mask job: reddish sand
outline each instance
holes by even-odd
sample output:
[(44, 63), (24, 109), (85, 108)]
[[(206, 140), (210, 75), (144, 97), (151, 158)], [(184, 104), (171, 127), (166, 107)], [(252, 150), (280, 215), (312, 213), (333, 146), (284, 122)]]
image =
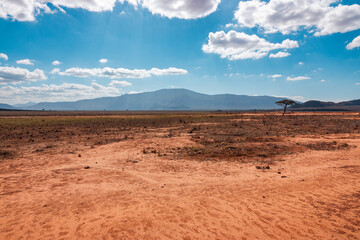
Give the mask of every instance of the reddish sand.
[(0, 239), (360, 239), (360, 135), (335, 135), (324, 137), (297, 137), (288, 139), (299, 142), (312, 142), (328, 140), (344, 141), (352, 147), (346, 150), (330, 151), (308, 151), (284, 157), (284, 161), (275, 162), (269, 170), (255, 169), (256, 164), (231, 162), (202, 162), (184, 158), (160, 157), (156, 154), (144, 154), (143, 149), (147, 147), (163, 148), (194, 145), (187, 134), (176, 137), (168, 138), (155, 137), (143, 140), (141, 136), (131, 140), (104, 145), (72, 154), (29, 154), (20, 158), (3, 160), (0, 178)]

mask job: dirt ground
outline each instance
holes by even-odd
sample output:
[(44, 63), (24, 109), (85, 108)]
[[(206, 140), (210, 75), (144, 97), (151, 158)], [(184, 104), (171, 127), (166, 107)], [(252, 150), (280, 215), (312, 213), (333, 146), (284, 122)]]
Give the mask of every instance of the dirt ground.
[(0, 112), (0, 239), (360, 239), (360, 114), (348, 112), (328, 113), (291, 113), (283, 118), (280, 113), (192, 112), (152, 113), (84, 112)]

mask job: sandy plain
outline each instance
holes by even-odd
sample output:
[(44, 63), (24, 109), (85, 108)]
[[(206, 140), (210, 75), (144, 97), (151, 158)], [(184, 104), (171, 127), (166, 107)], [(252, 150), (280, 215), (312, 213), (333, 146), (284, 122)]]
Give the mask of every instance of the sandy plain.
[(283, 117), (279, 113), (193, 112), (122, 113), (28, 112), (18, 113), (2, 112), (0, 118), (0, 239), (360, 239), (360, 113), (292, 113)]

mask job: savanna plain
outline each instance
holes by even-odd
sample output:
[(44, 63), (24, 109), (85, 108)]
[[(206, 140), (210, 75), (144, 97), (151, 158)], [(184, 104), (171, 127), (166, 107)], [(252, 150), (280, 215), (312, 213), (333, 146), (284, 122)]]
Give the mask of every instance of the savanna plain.
[(284, 116), (278, 112), (48, 112), (2, 111), (0, 115), (0, 239), (360, 239), (360, 114), (355, 112), (305, 112), (289, 113)]

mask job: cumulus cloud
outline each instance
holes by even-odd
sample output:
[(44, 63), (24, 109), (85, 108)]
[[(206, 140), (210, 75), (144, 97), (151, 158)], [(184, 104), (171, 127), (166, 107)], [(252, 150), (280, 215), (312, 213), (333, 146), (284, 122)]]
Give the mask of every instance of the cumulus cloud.
[(59, 68), (55, 68), (49, 73), (52, 74), (56, 74), (60, 73), (60, 69)]
[(281, 58), (286, 57), (291, 55), (291, 54), (287, 52), (283, 52), (281, 51), (275, 54), (270, 54), (269, 57), (272, 58)]
[(202, 46), (202, 50), (206, 53), (214, 53), (218, 54), (223, 58), (227, 58), (231, 60), (248, 59), (259, 59), (264, 57), (268, 55), (270, 51), (274, 50), (298, 48), (299, 46), (297, 41), (287, 39), (280, 43), (273, 43), (269, 42), (264, 39), (259, 37), (256, 35), (248, 35), (242, 32), (237, 32), (232, 30), (227, 33), (221, 31), (213, 33), (209, 33), (209, 38), (208, 43)]
[(8, 60), (8, 56), (6, 54), (2, 53), (0, 53), (0, 59), (4, 59), (6, 62)]
[(36, 69), (32, 72), (26, 69), (21, 68), (17, 67), (0, 67), (0, 83), (4, 84), (9, 83), (17, 84), (18, 83), (27, 82), (31, 82), (43, 80), (46, 80), (47, 78), (43, 71), (38, 69)]
[(52, 65), (56, 66), (61, 64), (63, 63), (57, 60), (56, 60), (52, 62)]
[(350, 5), (346, 5), (338, 4), (341, 0), (271, 0), (267, 2), (258, 0), (251, 0), (247, 1), (240, 1), (236, 12), (235, 13), (235, 18), (241, 26), (252, 28), (257, 27), (264, 29), (266, 33), (280, 32), (286, 34), (297, 31), (303, 28), (307, 29), (316, 36), (327, 35), (335, 33), (343, 33), (359, 29), (360, 27), (360, 5), (356, 4)]
[(346, 49), (350, 50), (356, 48), (360, 47), (360, 35), (354, 39), (353, 40), (353, 41), (348, 44), (347, 43)]
[(108, 61), (108, 59), (100, 59), (99, 62), (104, 64), (105, 63), (109, 62)]
[(104, 68), (72, 68), (68, 69), (63, 72), (58, 72), (59, 75), (71, 76), (87, 78), (85, 77), (104, 77), (113, 79), (130, 78), (148, 78), (153, 75), (157, 76), (166, 75), (176, 75), (187, 74), (187, 71), (183, 69), (173, 68), (163, 69), (153, 68), (150, 70), (141, 69), (137, 69), (131, 70), (123, 68), (111, 68), (108, 67)]
[(159, 14), (166, 17), (170, 18), (193, 19), (204, 17), (214, 12), (217, 8), (221, 0), (195, 0), (197, 1), (191, 0), (142, 0), (142, 6), (146, 8), (154, 14)]
[(122, 87), (131, 86), (132, 84), (126, 81), (122, 81), (114, 80), (110, 82), (109, 86), (118, 87)]
[(305, 80), (312, 79), (310, 77), (304, 76), (299, 76), (297, 77), (287, 77), (287, 80), (290, 81), (296, 81)]
[[(65, 13), (64, 8), (78, 8), (93, 12), (112, 11), (116, 3), (117, 2), (124, 3), (125, 1), (135, 6), (136, 9), (138, 5), (148, 9), (151, 13), (156, 14), (170, 18), (193, 19), (204, 17), (214, 12), (217, 8), (221, 0), (140, 0), (74, 0), (15, 0), (2, 0), (0, 4), (0, 18), (9, 19), (20, 21), (35, 21), (36, 15), (43, 13), (53, 13), (58, 10)], [(53, 10), (48, 6), (52, 5), (55, 9)]]
[(16, 61), (17, 64), (28, 65), (34, 65), (33, 60), (27, 59), (24, 59)]
[(232, 23), (229, 23), (225, 25), (225, 28), (230, 28), (237, 27), (237, 25)]
[(9, 86), (0, 87), (0, 102), (8, 102), (14, 104), (30, 102), (34, 102), (47, 101), (51, 102), (60, 101), (74, 101), (84, 99), (112, 96), (118, 96), (123, 93), (121, 89), (115, 87), (109, 86), (104, 86), (93, 82), (90, 86), (86, 85), (70, 83), (62, 83), (64, 84), (58, 85), (51, 84), (51, 85), (44, 84), (40, 86), (33, 86), (27, 87), (23, 86), (19, 87)]
[(299, 62), (298, 65), (304, 65), (304, 63), (303, 62)]

